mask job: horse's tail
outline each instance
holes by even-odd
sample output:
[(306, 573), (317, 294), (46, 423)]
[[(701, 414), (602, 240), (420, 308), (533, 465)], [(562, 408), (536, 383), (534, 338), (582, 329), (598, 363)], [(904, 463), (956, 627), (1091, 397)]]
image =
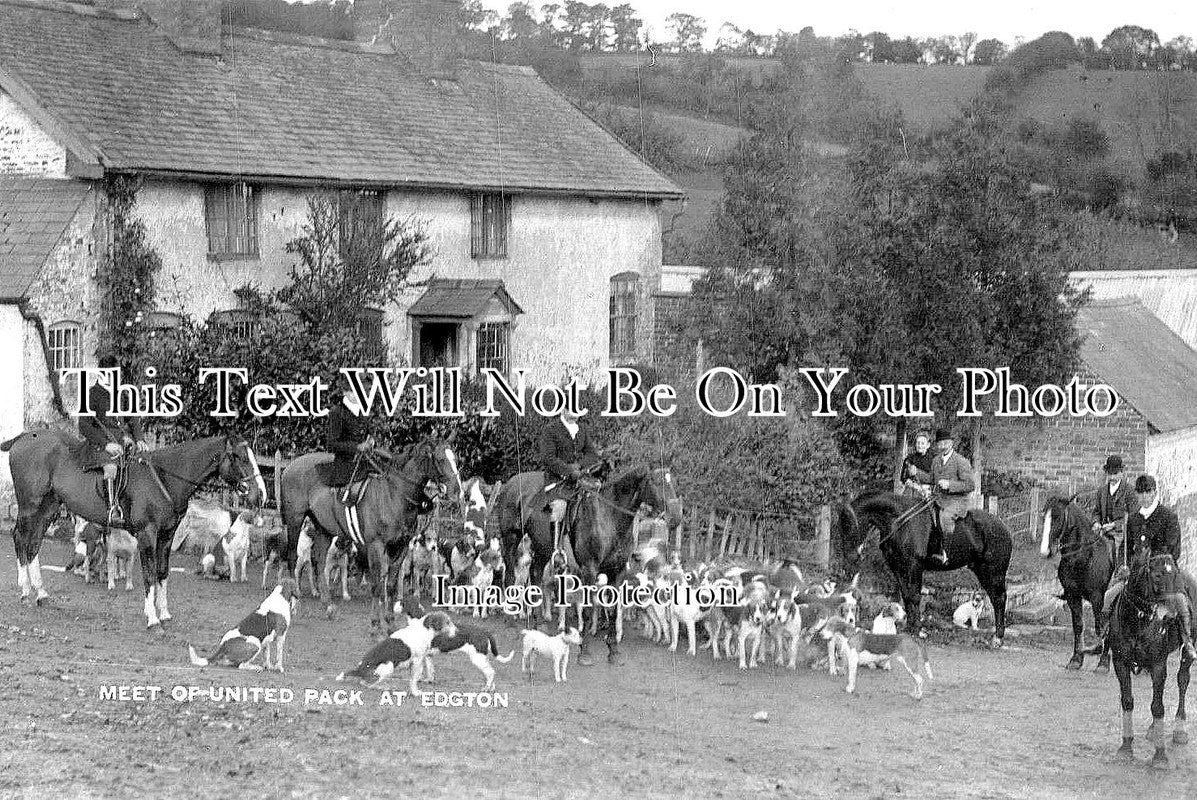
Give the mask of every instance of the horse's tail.
[(195, 666), (204, 667), (209, 665), (209, 659), (200, 656), (192, 645), (188, 645), (190, 663)]
[(0, 451), (6, 452), (10, 451), (14, 444), (25, 436), (27, 435), (24, 432), (0, 444)]

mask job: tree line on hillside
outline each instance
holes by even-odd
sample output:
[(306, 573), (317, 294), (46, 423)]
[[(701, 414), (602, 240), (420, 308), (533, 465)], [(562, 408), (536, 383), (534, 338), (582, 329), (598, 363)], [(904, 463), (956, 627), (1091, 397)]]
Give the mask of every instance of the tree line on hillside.
[[(505, 15), (484, 6), (482, 0), (462, 0), (458, 20), (468, 50), (483, 57), (495, 57), (497, 48), (501, 59), (529, 63), (548, 50), (569, 53), (628, 53), (650, 48), (662, 53), (702, 53), (710, 27), (705, 19), (682, 11), (669, 15), (662, 36), (649, 37), (644, 21), (631, 3), (611, 5), (570, 0), (535, 5), (528, 2), (513, 2)], [(892, 37), (881, 30), (863, 34), (853, 30), (839, 37), (819, 37), (809, 25), (796, 33), (780, 30), (768, 35), (725, 22), (718, 28), (714, 54), (773, 57), (789, 49), (829, 48), (849, 62), (996, 65), (1013, 51), (1008, 44), (993, 38), (980, 39), (975, 32), (929, 37)], [(1068, 61), (1094, 69), (1160, 69), (1197, 70), (1197, 51), (1192, 37), (1182, 35), (1162, 43), (1156, 31), (1136, 25), (1121, 25), (1098, 42), (1090, 36), (1068, 41)], [(300, 3), (283, 0), (224, 0), (224, 19), (229, 24), (267, 28), (336, 39), (353, 39), (352, 0)]]

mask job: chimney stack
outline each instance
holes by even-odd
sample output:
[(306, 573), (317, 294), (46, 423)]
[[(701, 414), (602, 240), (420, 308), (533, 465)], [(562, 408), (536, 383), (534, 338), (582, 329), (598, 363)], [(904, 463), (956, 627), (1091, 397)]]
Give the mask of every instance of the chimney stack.
[(135, 0), (135, 5), (139, 6), (162, 31), (184, 52), (211, 55), (220, 55), (222, 51), (221, 41), (222, 27), (222, 0)]
[(360, 42), (372, 44), (390, 44), (398, 55), (406, 59), (416, 71), (433, 78), (455, 80), (460, 50), (458, 23), (459, 0), (354, 0), (355, 38)]

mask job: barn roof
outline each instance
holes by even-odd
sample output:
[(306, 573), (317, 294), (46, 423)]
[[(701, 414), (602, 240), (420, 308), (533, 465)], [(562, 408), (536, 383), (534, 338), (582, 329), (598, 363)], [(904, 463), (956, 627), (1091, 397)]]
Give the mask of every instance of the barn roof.
[(79, 181), (0, 177), (0, 301), (14, 301), (23, 298), (40, 273), (43, 265), (67, 229), (90, 190), (88, 185)]
[(509, 314), (516, 315), (525, 313), (507, 292), (502, 280), (494, 279), (434, 279), (429, 282), (426, 292), (408, 309), (408, 315), (422, 317), (472, 318), (484, 311), (493, 298), (498, 298)]
[(1081, 309), (1077, 319), (1078, 330), (1087, 336), (1082, 345), (1082, 359), (1156, 430), (1163, 433), (1197, 426), (1197, 353), (1135, 298), (1120, 298), (1093, 302)]
[(171, 173), (185, 177), (230, 176), (267, 181), (336, 182), (397, 187), (524, 191), (639, 198), (681, 197), (681, 190), (526, 67), (463, 61), (454, 82), (417, 75), (398, 55), (351, 43), (336, 43), (237, 29), (225, 33), (222, 58), (184, 52), (145, 17), (43, 1), (0, 0), (0, 84), (83, 163), (111, 170)]

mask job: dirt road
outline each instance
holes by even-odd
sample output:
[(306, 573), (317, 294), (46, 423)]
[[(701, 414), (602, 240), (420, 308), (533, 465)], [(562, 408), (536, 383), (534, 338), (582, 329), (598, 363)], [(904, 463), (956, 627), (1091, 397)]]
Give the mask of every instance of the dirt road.
[[(908, 696), (912, 684), (903, 671), (861, 673), (856, 696), (845, 695), (843, 679), (807, 670), (789, 672), (772, 666), (742, 673), (732, 664), (673, 654), (631, 635), (625, 668), (571, 666), (569, 683), (556, 686), (547, 673), (530, 684), (519, 675), (518, 660), (499, 668), (498, 690), (507, 694), (508, 708), (379, 706), (382, 688), (364, 690), (360, 706), (304, 704), (304, 691), (345, 688), (331, 678), (355, 662), (369, 645), (366, 606), (355, 600), (331, 623), (311, 600), (304, 605), (289, 640), (286, 676), (187, 667), (186, 642), (207, 649), (262, 598), (259, 575), (248, 584), (213, 583), (180, 573), (171, 578), (174, 627), (164, 639), (144, 632), (140, 587), (125, 595), (62, 573), (44, 572), (53, 600), (33, 609), (19, 604), (12, 550), (0, 556), (0, 714), (0, 796), (7, 797), (294, 797), (698, 797), (1174, 797), (1197, 796), (1197, 744), (1172, 748), (1172, 770), (1162, 773), (1147, 769), (1150, 683), (1137, 678), (1139, 765), (1114, 763), (1120, 724), (1115, 678), (1063, 671), (1067, 648), (1058, 637), (1013, 636), (1002, 653), (975, 648), (964, 641), (929, 648), (936, 679), (921, 703)], [(178, 701), (169, 696), (174, 687), (270, 687), (294, 692), (291, 703)], [(433, 690), (477, 691), (481, 677), (463, 657), (441, 656)], [(156, 700), (112, 699), (102, 692), (119, 687), (161, 686)], [(65, 564), (66, 545), (47, 541), (43, 563)], [(515, 630), (496, 624), (502, 649), (515, 647)], [(1176, 686), (1171, 678), (1167, 697), (1169, 721), (1175, 709)], [(751, 720), (762, 709), (768, 722)]]

